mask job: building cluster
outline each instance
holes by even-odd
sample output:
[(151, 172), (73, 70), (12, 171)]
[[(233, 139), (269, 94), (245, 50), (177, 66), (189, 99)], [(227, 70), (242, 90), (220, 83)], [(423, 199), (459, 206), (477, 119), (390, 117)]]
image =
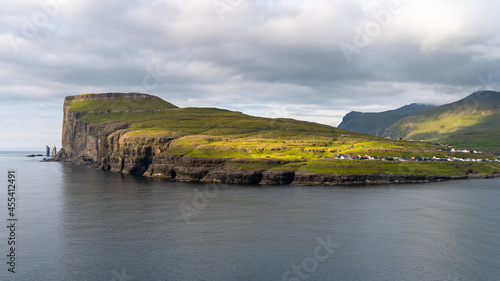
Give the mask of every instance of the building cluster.
[(375, 161), (373, 160), (384, 161), (451, 161), (480, 162), (500, 162), (500, 159), (493, 160), (489, 159), (462, 158), (454, 157), (444, 157), (442, 158), (434, 156), (435, 157), (422, 157), (414, 156), (410, 158), (404, 157), (398, 157), (386, 156), (380, 157), (368, 155), (341, 154), (337, 154), (333, 159), (356, 160), (370, 160)]
[(437, 150), (437, 151), (442, 152), (461, 153), (469, 153), (480, 154), (483, 152), (475, 150), (472, 151), (464, 149), (446, 148), (442, 148)]

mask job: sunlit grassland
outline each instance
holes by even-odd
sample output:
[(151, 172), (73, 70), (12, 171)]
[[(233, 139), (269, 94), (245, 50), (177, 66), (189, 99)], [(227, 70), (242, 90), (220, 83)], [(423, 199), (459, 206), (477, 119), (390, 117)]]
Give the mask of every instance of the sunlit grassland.
[(133, 98), (125, 96), (123, 96), (110, 99), (93, 99), (75, 100), (71, 101), (70, 111), (73, 112), (105, 111), (122, 111), (145, 110), (172, 109), (177, 108), (177, 107), (168, 102), (156, 97)]
[[(232, 111), (210, 108), (187, 108), (163, 112), (119, 113), (88, 113), (82, 119), (91, 124), (129, 124), (127, 135), (135, 135), (158, 136), (166, 135), (180, 137), (171, 144), (170, 153), (198, 157), (251, 158), (249, 159), (272, 158), (292, 161), (301, 160), (308, 161), (319, 158), (331, 158), (338, 154), (370, 155), (380, 157), (385, 156), (408, 157), (443, 157), (451, 155), (446, 153), (436, 152), (439, 147), (425, 142), (392, 141), (363, 134), (351, 132), (320, 124), (289, 119), (274, 119), (255, 117)], [(479, 159), (482, 155), (471, 155)]]
[(263, 138), (257, 139), (249, 137), (234, 137), (229, 136), (219, 137), (197, 135), (195, 136), (187, 136), (177, 139), (171, 146), (171, 153), (200, 157), (220, 157), (262, 159), (268, 158), (292, 161), (310, 161), (316, 159), (333, 159), (335, 155), (340, 154), (369, 155), (378, 157), (389, 156), (410, 158), (415, 157), (436, 157), (491, 158), (495, 155), (481, 154), (473, 154), (442, 152), (437, 151), (438, 146), (422, 142), (409, 142), (389, 141), (381, 139), (376, 140), (352, 139), (341, 137), (337, 139), (328, 138), (302, 139)]
[(418, 119), (412, 121), (411, 126), (413, 127), (412, 132), (406, 137), (416, 139), (424, 139), (428, 141), (435, 141), (450, 144), (460, 148), (463, 148), (495, 152), (500, 151), (500, 128), (496, 127), (500, 122), (500, 114), (489, 111), (478, 111), (470, 114), (464, 114), (444, 113), (438, 116), (429, 116)]
[(486, 112), (477, 112), (473, 114), (464, 114), (444, 113), (437, 117), (430, 117), (418, 119), (412, 122), (413, 129), (411, 134), (407, 136), (408, 138), (425, 139), (430, 141), (442, 139), (443, 136), (452, 134), (465, 129), (471, 129), (475, 130), (482, 129), (482, 123), (486, 116), (491, 116), (494, 112)]

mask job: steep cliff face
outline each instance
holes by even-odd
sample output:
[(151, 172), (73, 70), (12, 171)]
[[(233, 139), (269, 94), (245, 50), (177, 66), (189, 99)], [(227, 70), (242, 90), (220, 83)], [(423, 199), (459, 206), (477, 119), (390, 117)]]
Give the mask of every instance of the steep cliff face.
[(98, 128), (91, 126), (79, 118), (85, 114), (78, 112), (71, 112), (65, 108), (64, 115), (62, 141), (62, 146), (65, 150), (68, 156), (71, 158), (81, 157), (91, 159), (97, 162), (99, 149), (102, 144), (102, 141), (97, 134)]
[[(113, 124), (105, 126), (100, 124), (98, 125), (91, 125), (83, 120), (84, 116), (90, 113), (104, 113), (120, 112), (125, 113), (134, 109), (137, 105), (137, 101), (144, 99), (157, 99), (156, 97), (144, 94), (130, 93), (132, 94), (112, 93), (105, 94), (91, 94), (72, 96), (66, 96), (64, 103), (64, 110), (62, 134), (62, 146), (69, 157), (74, 158), (78, 157), (88, 159), (98, 163), (104, 157), (106, 157), (106, 133), (102, 131), (110, 132), (126, 128), (128, 124)], [(103, 108), (106, 110), (83, 110), (81, 108), (72, 109), (72, 105), (79, 101), (85, 104), (104, 104), (110, 101), (116, 101), (119, 97), (124, 101), (120, 104), (111, 104), (111, 108)], [(93, 108), (101, 109), (98, 106)]]
[[(156, 97), (144, 94), (136, 94), (109, 93), (105, 94), (91, 94), (65, 97), (62, 136), (62, 145), (67, 158), (72, 161), (95, 165), (118, 172), (135, 173), (143, 174), (152, 160), (152, 148), (161, 151), (158, 147), (172, 140), (167, 138), (123, 137), (129, 124), (117, 122), (109, 124), (91, 124), (85, 121), (83, 117), (90, 113), (102, 114), (135, 112), (148, 111), (167, 110), (162, 108), (156, 109), (136, 109), (141, 99), (157, 99)], [(82, 102), (98, 104), (116, 100), (121, 97), (125, 102), (105, 110), (91, 110), (79, 111), (72, 108), (75, 102)]]

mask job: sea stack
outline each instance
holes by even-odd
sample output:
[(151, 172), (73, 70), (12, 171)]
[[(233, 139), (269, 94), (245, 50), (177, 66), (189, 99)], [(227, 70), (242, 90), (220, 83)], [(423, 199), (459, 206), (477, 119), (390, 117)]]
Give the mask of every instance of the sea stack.
[(52, 150), (52, 152), (51, 157), (55, 157), (57, 154), (56, 146), (54, 146)]
[(47, 144), (46, 146), (46, 156), (49, 157), (50, 155), (50, 148)]

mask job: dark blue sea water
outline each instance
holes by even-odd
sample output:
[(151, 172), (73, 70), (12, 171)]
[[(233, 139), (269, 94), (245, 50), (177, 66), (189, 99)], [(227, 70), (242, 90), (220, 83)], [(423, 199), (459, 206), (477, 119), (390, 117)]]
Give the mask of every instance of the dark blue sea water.
[[(4, 226), (0, 227), (0, 280), (233, 280), (343, 280), (500, 280), (500, 180), (474, 180), (412, 185), (389, 185), (369, 187), (244, 186), (240, 185), (198, 184), (117, 174), (72, 164), (37, 162), (42, 158), (26, 158), (24, 153), (0, 153), (0, 218)], [(7, 202), (7, 174), (12, 168), (16, 173), (16, 186), (15, 274), (9, 272), (8, 257), (10, 253)]]

